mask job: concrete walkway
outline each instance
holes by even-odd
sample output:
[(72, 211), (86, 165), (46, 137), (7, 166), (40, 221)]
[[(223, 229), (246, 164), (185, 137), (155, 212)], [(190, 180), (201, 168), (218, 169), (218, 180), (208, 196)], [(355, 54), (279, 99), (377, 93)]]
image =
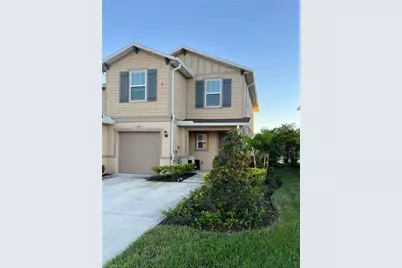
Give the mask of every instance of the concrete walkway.
[(160, 223), (163, 218), (160, 211), (174, 206), (193, 189), (199, 187), (202, 183), (202, 174), (198, 174), (181, 182), (150, 182), (145, 179), (146, 175), (136, 175), (118, 174), (111, 178), (103, 180), (103, 243), (103, 264), (126, 249), (129, 245), (146, 231)]

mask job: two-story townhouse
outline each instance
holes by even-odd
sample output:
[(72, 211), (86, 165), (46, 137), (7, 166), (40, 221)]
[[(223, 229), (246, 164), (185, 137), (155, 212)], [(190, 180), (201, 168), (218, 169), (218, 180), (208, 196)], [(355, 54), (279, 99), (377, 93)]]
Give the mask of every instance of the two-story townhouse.
[(201, 170), (211, 170), (213, 158), (218, 154), (224, 133), (233, 128), (242, 128), (251, 136), (254, 131), (254, 112), (259, 110), (254, 73), (250, 68), (186, 47), (181, 47), (168, 54), (134, 43), (118, 51), (103, 61), (102, 71), (106, 73), (106, 87), (102, 91), (104, 123), (103, 127), (103, 163), (111, 173), (152, 173), (151, 167), (157, 165), (167, 165), (175, 163), (187, 163), (189, 159), (195, 159)]

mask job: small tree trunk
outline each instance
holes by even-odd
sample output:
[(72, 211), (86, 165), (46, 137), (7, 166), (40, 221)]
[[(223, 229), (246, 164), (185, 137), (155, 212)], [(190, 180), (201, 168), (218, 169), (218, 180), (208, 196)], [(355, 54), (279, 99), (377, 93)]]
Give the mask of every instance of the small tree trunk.
[(264, 153), (263, 158), (263, 166), (265, 169), (266, 165), (266, 156)]
[(256, 161), (256, 154), (255, 150), (251, 150), (253, 151), (253, 158), (254, 164), (254, 168), (257, 168)]
[(270, 156), (268, 152), (267, 157), (267, 165), (266, 169), (268, 172), (269, 162)]

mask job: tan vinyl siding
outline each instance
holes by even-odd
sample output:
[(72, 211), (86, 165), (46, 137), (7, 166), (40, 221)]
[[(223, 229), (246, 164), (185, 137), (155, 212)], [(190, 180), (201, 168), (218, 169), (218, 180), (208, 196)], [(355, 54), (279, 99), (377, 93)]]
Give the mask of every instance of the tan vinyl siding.
[[(176, 56), (185, 64), (192, 69), (196, 76), (195, 78), (187, 79), (187, 100), (186, 119), (221, 119), (240, 118), (245, 116), (245, 86), (244, 76), (240, 76), (240, 70), (236, 68), (233, 68), (225, 64), (191, 52), (187, 52), (186, 55), (180, 54)], [(225, 78), (232, 78), (232, 100), (231, 107), (195, 109), (195, 84), (197, 80), (214, 79), (223, 79)]]
[(175, 74), (175, 114), (176, 120), (184, 120), (186, 117), (186, 78), (180, 73), (176, 71)]
[[(187, 80), (187, 118), (192, 119), (222, 119), (239, 118), (243, 117), (244, 113), (244, 90), (245, 86), (244, 77), (239, 74), (241, 73), (232, 73), (224, 74), (215, 74), (200, 76)], [(217, 79), (215, 78), (221, 79), (228, 78), (232, 78), (232, 100), (231, 107), (209, 108), (195, 109), (195, 88), (196, 80), (203, 79)]]
[[(166, 65), (163, 57), (158, 56), (140, 50), (137, 55), (133, 52), (123, 58), (117, 62), (111, 65), (110, 70), (107, 71), (107, 111), (109, 116), (114, 117), (119, 117), (136, 116), (140, 117), (153, 116), (168, 116), (170, 112), (170, 69), (169, 65)], [(153, 102), (137, 102), (119, 103), (119, 76), (121, 71), (148, 70), (151, 69), (157, 69), (157, 101)], [(162, 81), (165, 83), (164, 87), (160, 87), (159, 83)]]
[(248, 90), (247, 91), (247, 100), (246, 105), (247, 103), (246, 110), (246, 117), (251, 117), (251, 116), (253, 112), (253, 107), (251, 99), (251, 97)]
[(198, 55), (187, 51), (186, 55), (181, 54), (177, 56), (183, 61), (184, 65), (185, 64), (190, 68), (193, 70), (196, 75), (201, 75), (217, 73), (238, 73), (238, 69), (232, 68), (226, 65), (210, 59)]

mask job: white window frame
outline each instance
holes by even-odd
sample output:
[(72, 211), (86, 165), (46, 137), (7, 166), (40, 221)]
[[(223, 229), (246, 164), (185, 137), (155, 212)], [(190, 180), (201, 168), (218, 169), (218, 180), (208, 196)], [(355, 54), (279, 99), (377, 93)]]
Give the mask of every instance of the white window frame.
[[(196, 150), (202, 150), (204, 151), (208, 149), (208, 134), (204, 133), (197, 133), (196, 136)], [(205, 149), (203, 148), (199, 148), (199, 142), (205, 143), (206, 147)], [(201, 138), (201, 140), (197, 139), (200, 137), (198, 136), (205, 136), (205, 139)]]
[[(129, 101), (132, 102), (146, 102), (147, 100), (147, 70), (138, 70), (134, 71), (130, 71), (129, 74)], [(134, 87), (145, 87), (145, 96), (144, 100), (132, 100), (131, 95), (131, 89)], [(131, 74), (133, 73), (145, 73), (145, 80), (144, 78), (145, 84), (143, 85), (138, 85), (132, 86), (131, 81)]]
[[(205, 80), (205, 102), (204, 107), (207, 108), (217, 108), (222, 106), (222, 79), (207, 79), (209, 80)], [(220, 91), (219, 93), (213, 92), (215, 93), (207, 93), (207, 86), (208, 82), (212, 82), (215, 81), (219, 81), (220, 87)], [(219, 94), (220, 96), (219, 101), (220, 99), (220, 102), (218, 106), (211, 106), (207, 105), (207, 95), (216, 95)]]

